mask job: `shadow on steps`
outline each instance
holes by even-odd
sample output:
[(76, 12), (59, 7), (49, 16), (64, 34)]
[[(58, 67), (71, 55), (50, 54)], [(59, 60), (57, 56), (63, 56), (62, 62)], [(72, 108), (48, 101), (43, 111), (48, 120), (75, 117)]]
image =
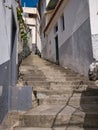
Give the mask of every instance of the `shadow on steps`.
[(98, 89), (96, 88), (88, 88), (90, 87), (86, 88), (86, 90), (83, 90), (81, 94), (80, 103), (80, 107), (76, 107), (74, 112), (71, 115), (71, 117), (68, 124), (67, 123), (67, 128), (66, 126), (65, 130), (69, 130), (71, 126), (73, 126), (77, 128), (78, 126), (79, 130), (81, 128), (84, 130), (94, 130), (98, 129)]
[[(85, 114), (84, 118), (84, 122), (83, 126), (84, 130), (88, 130), (88, 128), (98, 128), (98, 88), (87, 88), (86, 90), (82, 92), (81, 97), (80, 105), (81, 105), (82, 110)], [(92, 97), (92, 99), (90, 98), (90, 100), (89, 101), (82, 97), (86, 97), (86, 95), (88, 98), (91, 97)], [(84, 104), (85, 102), (86, 106)]]
[[(87, 87), (86, 89), (81, 92), (80, 103), (80, 105), (78, 106), (74, 104), (74, 105), (70, 102), (73, 97), (74, 97), (74, 93), (76, 96), (77, 92), (74, 90), (72, 94), (69, 98), (68, 101), (64, 107), (59, 111), (55, 117), (51, 128), (53, 129), (51, 130), (55, 130), (54, 127), (65, 127), (65, 129), (63, 130), (71, 130), (75, 128), (79, 130), (97, 130), (98, 128), (98, 90), (97, 88), (93, 88)], [(68, 107), (73, 109), (73, 112), (70, 113), (70, 118), (66, 121), (65, 119), (60, 125), (57, 121), (58, 115), (64, 111), (64, 109), (67, 109)], [(68, 114), (67, 112), (66, 114)], [(77, 103), (77, 100), (76, 101)]]

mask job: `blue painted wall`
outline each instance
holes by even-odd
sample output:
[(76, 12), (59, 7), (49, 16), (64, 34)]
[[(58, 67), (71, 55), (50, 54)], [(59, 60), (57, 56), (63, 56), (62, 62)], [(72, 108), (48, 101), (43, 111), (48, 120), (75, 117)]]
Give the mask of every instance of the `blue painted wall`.
[(24, 7), (24, 2), (26, 6), (27, 7), (36, 7), (38, 2), (38, 0), (21, 0), (22, 7), (23, 5)]

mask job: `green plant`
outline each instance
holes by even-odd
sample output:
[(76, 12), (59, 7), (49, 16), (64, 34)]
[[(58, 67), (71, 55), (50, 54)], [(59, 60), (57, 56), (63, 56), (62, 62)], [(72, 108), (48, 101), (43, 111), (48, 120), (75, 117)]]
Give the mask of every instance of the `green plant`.
[(18, 6), (17, 11), (17, 16), (18, 20), (19, 28), (21, 39), (21, 40), (25, 41), (29, 40), (28, 39), (26, 31), (24, 22), (22, 16), (22, 11)]

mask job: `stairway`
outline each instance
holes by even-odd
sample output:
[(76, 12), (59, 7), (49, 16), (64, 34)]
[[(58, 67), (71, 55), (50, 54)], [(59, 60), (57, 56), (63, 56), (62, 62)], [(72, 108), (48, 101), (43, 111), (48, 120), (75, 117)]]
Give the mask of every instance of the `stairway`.
[(20, 72), (21, 72), (19, 81), (22, 82), (23, 85), (27, 85), (32, 86), (33, 93), (32, 94), (32, 100), (33, 108), (20, 116), (19, 119), (19, 126), (15, 127), (14, 130), (98, 130), (98, 89), (94, 82), (89, 81), (87, 78), (67, 68), (63, 68), (59, 66), (44, 60), (40, 58), (36, 55), (31, 55), (23, 61), (21, 66), (20, 68)]

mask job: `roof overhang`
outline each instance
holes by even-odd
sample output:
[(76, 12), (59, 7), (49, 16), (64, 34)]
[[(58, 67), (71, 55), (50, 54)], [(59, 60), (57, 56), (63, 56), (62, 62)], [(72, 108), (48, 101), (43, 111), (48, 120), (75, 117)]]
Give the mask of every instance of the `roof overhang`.
[(49, 10), (53, 10), (56, 6), (59, 0), (50, 0), (46, 9), (48, 11)]
[[(52, 21), (59, 9), (61, 5), (64, 1), (64, 0), (59, 0), (57, 3), (56, 8), (55, 6), (54, 12), (52, 16), (49, 21), (44, 30), (44, 34), (46, 32)], [(53, 1), (54, 0), (52, 0), (52, 1)], [(66, 1), (68, 0), (65, 0)]]

